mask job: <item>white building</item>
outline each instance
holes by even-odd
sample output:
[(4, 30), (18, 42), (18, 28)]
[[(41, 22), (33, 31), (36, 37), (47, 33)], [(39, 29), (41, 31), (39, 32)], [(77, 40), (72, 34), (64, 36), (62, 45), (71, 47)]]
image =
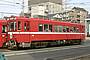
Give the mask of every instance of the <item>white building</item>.
[(28, 4), (28, 0), (23, 0), (24, 4), (23, 2), (24, 6), (24, 13), (27, 13), (29, 9), (27, 8), (29, 7)]
[[(43, 2), (38, 2), (38, 3), (35, 3), (35, 0), (33, 4), (28, 3), (30, 7), (31, 6), (30, 10), (29, 10), (31, 12), (31, 17), (34, 17), (40, 15), (40, 16), (47, 16), (49, 14), (61, 13), (63, 11), (63, 8), (61, 3), (62, 3), (62, 0), (60, 0), (60, 1), (59, 0), (56, 0), (55, 3), (54, 0), (48, 0), (48, 1), (44, 1), (44, 0), (42, 0)], [(57, 1), (57, 4), (56, 1)], [(59, 2), (58, 2), (59, 1)]]

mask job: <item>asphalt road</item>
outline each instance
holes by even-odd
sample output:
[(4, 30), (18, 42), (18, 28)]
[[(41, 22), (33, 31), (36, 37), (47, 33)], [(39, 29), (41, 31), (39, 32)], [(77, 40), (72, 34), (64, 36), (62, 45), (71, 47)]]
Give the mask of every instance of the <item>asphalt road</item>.
[(69, 60), (76, 57), (90, 54), (90, 40), (87, 40), (86, 42), (81, 45), (66, 46), (58, 47), (45, 48), (39, 49), (35, 49), (25, 50), (15, 51), (7, 52), (3, 52), (6, 56), (8, 60)]

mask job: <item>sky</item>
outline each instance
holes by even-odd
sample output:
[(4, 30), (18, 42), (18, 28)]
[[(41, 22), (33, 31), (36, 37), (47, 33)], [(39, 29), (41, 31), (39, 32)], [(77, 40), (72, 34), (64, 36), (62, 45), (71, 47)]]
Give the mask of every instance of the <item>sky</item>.
[[(12, 15), (18, 15), (22, 10), (22, 1), (24, 0), (0, 0), (0, 17)], [(90, 0), (66, 0), (66, 5), (67, 3), (66, 7), (69, 9), (74, 7), (74, 6), (83, 8), (90, 12), (90, 5), (89, 7), (90, 3)], [(16, 13), (14, 14), (6, 14), (8, 13)], [(20, 4), (15, 4), (18, 3)], [(26, 1), (27, 0), (25, 0), (25, 1)], [(3, 12), (4, 12), (4, 13), (3, 14)]]
[[(18, 13), (20, 13), (22, 9), (22, 0), (0, 0), (0, 17), (4, 16), (11, 15), (12, 12), (12, 15), (18, 15)], [(18, 3), (20, 4), (17, 4)], [(9, 15), (9, 13), (10, 13), (10, 14)]]
[(67, 6), (67, 8), (71, 8), (75, 6), (78, 7), (84, 8), (85, 10), (89, 11), (90, 14), (90, 5), (89, 7), (90, 3), (90, 0), (66, 0), (66, 3), (68, 3)]
[[(23, 11), (23, 0), (0, 0), (0, 17), (14, 15), (18, 15), (22, 12), (20, 11)], [(24, 10), (26, 11), (23, 12), (27, 12), (28, 5), (28, 1), (27, 3), (28, 0), (24, 0)], [(25, 9), (26, 9), (27, 10), (25, 10)], [(4, 12), (4, 13), (3, 14), (3, 12)]]

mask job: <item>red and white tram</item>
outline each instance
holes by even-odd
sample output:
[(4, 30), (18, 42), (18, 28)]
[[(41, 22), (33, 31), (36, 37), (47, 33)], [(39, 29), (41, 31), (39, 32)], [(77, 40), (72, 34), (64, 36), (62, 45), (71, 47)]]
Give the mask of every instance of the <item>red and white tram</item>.
[(10, 18), (8, 21), (8, 34), (7, 32), (8, 36), (7, 42), (6, 44), (8, 48), (12, 48), (25, 47), (30, 47), (45, 46), (57, 45), (66, 44), (76, 44), (74, 43), (80, 44), (82, 40), (83, 41), (85, 38), (85, 34), (84, 30), (85, 26), (77, 23), (63, 22), (51, 20), (47, 20), (35, 18), (31, 18), (19, 17), (12, 17), (14, 18)]

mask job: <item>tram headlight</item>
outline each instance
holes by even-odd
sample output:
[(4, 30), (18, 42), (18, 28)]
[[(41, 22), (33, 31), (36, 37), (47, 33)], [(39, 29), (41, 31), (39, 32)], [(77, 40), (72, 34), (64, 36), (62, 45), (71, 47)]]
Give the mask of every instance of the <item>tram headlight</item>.
[(2, 35), (2, 37), (5, 37), (5, 35)]

